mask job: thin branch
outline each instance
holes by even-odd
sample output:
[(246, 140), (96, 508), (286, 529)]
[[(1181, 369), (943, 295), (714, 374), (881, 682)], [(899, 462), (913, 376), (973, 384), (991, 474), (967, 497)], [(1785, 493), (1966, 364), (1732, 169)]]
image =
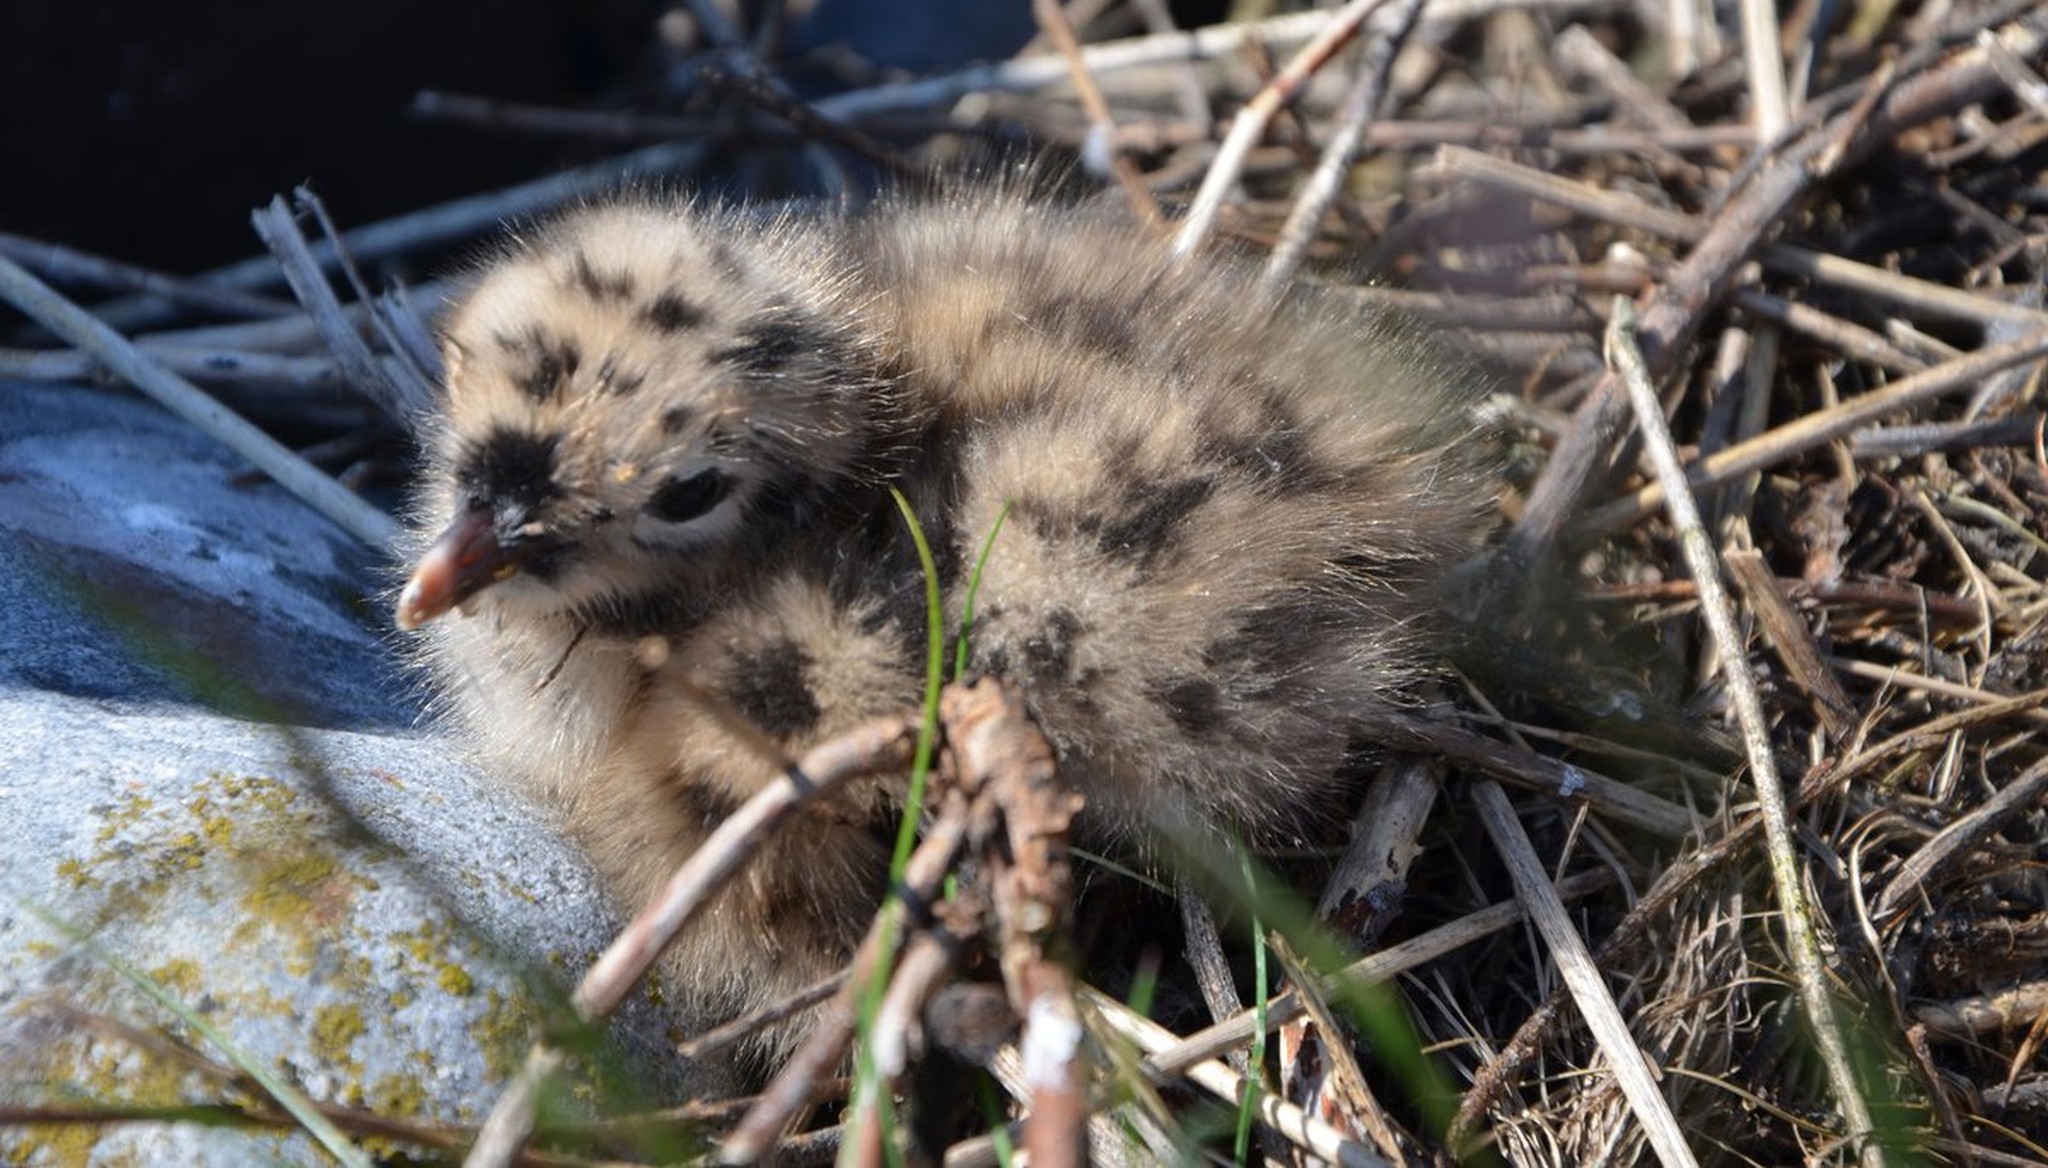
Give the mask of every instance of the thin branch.
[(1697, 1163), (1650, 1070), (1648, 1059), (1636, 1044), (1585, 943), (1574, 926), (1503, 791), (1495, 781), (1481, 779), (1472, 789), (1483, 826), (1505, 863), (1523, 905), (1543, 937), (1560, 972), (1659, 1161), (1669, 1168), (1684, 1168)]
[(1164, 217), (1150, 188), (1122, 150), (1114, 116), (1089, 70), (1078, 38), (1058, 0), (1033, 0), (1033, 12), (1043, 34), (1050, 39), (1068, 64), (1071, 81), (1091, 124), (1087, 144), (1082, 153), (1085, 165), (1107, 169), (1123, 189), (1136, 215), (1151, 229), (1164, 225)]
[(1633, 405), (1647, 447), (1666, 491), (1667, 503), (1689, 569), (1699, 589), (1701, 609), (1720, 657), (1724, 681), (1736, 711), (1763, 822), (1772, 874), (1800, 997), (1839, 1106), (1865, 1168), (1878, 1168), (1886, 1162), (1867, 1101), (1863, 1097), (1830, 994), (1812, 907), (1807, 900), (1783, 784), (1779, 781), (1762, 704), (1720, 575), (1720, 562), (1707, 535), (1678, 458), (1650, 374), (1632, 333), (1633, 310), (1626, 300), (1617, 298), (1608, 338), (1610, 357)]
[(1175, 256), (1191, 255), (1206, 242), (1226, 196), (1237, 185), (1248, 151), (1262, 139), (1276, 113), (1297, 99), (1309, 81), (1345, 44), (1358, 35), (1366, 20), (1389, 0), (1353, 0), (1329, 18), (1327, 23), (1305, 47), (1239, 111), (1184, 218), (1171, 248)]
[(375, 549), (388, 547), (399, 531), (395, 521), (246, 420), (144, 354), (133, 343), (32, 276), (13, 261), (0, 256), (0, 297), (69, 343), (89, 353), (113, 373), (252, 462), (275, 481), (324, 516)]
[[(1866, 393), (1827, 409), (1810, 413), (1756, 437), (1700, 459), (1687, 469), (1685, 481), (1689, 489), (1700, 492), (1849, 435), (1861, 427), (1960, 390), (1973, 388), (1988, 376), (2011, 367), (2048, 358), (2048, 330), (2024, 340), (1985, 349), (1903, 379), (1883, 389)], [(1653, 512), (1665, 499), (1665, 485), (1656, 481), (1616, 501), (1589, 511), (1577, 527), (1587, 535), (1621, 530)]]
[[(664, 947), (783, 823), (808, 803), (852, 779), (880, 770), (907, 765), (909, 748), (916, 735), (916, 720), (906, 717), (879, 719), (817, 746), (720, 824), (597, 960), (572, 993), (570, 1004), (577, 1019), (588, 1023), (610, 1015), (646, 972)], [(558, 1044), (544, 1039), (531, 1049), (521, 1069), (494, 1106), (465, 1162), (468, 1168), (499, 1168), (510, 1163), (532, 1135), (539, 1100), (568, 1057)]]

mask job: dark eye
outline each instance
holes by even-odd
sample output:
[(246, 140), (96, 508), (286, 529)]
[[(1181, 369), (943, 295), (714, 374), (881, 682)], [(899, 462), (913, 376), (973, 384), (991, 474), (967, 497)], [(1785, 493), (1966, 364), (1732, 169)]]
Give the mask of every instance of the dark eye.
[(709, 511), (724, 497), (728, 486), (725, 476), (715, 469), (708, 469), (688, 477), (671, 477), (658, 488), (646, 506), (647, 512), (666, 522), (679, 523), (697, 518)]

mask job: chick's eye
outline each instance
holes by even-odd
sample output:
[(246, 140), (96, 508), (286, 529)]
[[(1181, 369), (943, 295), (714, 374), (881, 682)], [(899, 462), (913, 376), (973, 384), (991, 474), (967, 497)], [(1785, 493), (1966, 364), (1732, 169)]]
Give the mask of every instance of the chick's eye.
[(709, 511), (724, 497), (728, 485), (725, 476), (715, 469), (708, 469), (688, 477), (671, 477), (656, 490), (646, 506), (647, 512), (665, 522), (680, 523), (697, 518)]

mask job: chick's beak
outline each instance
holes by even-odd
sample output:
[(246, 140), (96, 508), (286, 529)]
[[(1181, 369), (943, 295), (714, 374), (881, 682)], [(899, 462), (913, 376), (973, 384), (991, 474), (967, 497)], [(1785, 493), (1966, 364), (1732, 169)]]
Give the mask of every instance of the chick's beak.
[(463, 510), (420, 557), (398, 601), (395, 618), (400, 629), (413, 630), (454, 608), (491, 585), (514, 574), (518, 564), (495, 534), (495, 514), (489, 506), (475, 505)]

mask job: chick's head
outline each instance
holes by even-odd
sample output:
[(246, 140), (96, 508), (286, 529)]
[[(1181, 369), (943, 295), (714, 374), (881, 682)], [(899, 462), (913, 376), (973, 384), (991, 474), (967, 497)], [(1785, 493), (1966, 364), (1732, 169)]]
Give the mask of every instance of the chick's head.
[(842, 302), (829, 274), (813, 272), (790, 246), (747, 235), (749, 226), (685, 208), (625, 205), (578, 213), (492, 265), (444, 324), (445, 389), (424, 492), (428, 530), (440, 530), (420, 552), (396, 613), (399, 626), (411, 629), (489, 591), (491, 602), (536, 613), (577, 610), (689, 577), (759, 541), (785, 536), (861, 475), (887, 395), (859, 335), (858, 312)]

